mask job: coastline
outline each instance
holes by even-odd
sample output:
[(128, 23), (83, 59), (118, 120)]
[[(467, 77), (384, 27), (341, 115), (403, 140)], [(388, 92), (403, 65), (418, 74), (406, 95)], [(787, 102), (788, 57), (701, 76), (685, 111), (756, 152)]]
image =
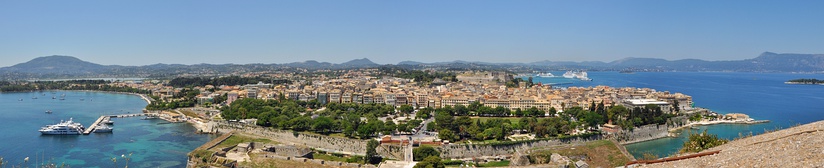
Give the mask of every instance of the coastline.
[(686, 128), (690, 128), (694, 126), (719, 125), (717, 124), (757, 124), (771, 122), (768, 120), (760, 120), (744, 119), (742, 120), (726, 120), (706, 121), (692, 122), (688, 124), (674, 128), (669, 130), (670, 133), (676, 133), (678, 130)]
[(150, 104), (154, 101), (144, 94), (128, 92), (105, 91), (97, 90), (65, 90), (57, 89), (55, 90), (35, 90), (29, 91), (9, 92), (0, 92), (1, 93), (19, 93), (32, 92), (36, 92), (41, 91), (39, 92), (52, 91), (69, 91), (88, 92), (96, 92), (103, 93), (122, 94), (126, 94), (139, 96), (142, 99), (148, 103), (146, 104)]
[(784, 82), (785, 84), (796, 85), (824, 85), (824, 83), (820, 83), (804, 82)]

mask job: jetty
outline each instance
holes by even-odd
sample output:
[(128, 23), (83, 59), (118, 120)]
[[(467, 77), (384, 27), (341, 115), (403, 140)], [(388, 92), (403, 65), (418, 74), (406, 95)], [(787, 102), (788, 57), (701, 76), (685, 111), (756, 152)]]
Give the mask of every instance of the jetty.
[(102, 122), (106, 120), (108, 120), (112, 118), (119, 118), (132, 117), (143, 116), (146, 114), (117, 114), (115, 115), (102, 115), (93, 123), (87, 128), (83, 131), (83, 135), (88, 135), (93, 132), (98, 125)]

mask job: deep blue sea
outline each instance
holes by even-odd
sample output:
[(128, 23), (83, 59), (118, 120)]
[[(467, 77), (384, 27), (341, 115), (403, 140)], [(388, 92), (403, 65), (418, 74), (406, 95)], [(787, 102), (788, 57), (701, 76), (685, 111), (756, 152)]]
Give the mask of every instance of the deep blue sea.
[[(824, 86), (818, 85), (790, 85), (782, 83), (788, 80), (800, 78), (811, 78), (824, 79), (824, 74), (757, 73), (717, 72), (641, 72), (629, 74), (624, 74), (616, 72), (588, 72), (589, 77), (594, 81), (584, 81), (562, 78), (544, 78), (534, 77), (533, 82), (552, 83), (560, 83), (556, 86), (568, 87), (573, 86), (591, 86), (604, 85), (614, 87), (634, 87), (651, 88), (660, 91), (680, 92), (692, 96), (696, 107), (702, 107), (721, 113), (744, 113), (757, 120), (772, 120), (770, 123), (751, 125), (739, 125), (731, 124), (698, 127), (702, 130), (707, 129), (709, 133), (716, 134), (723, 138), (731, 139), (739, 137), (739, 133), (746, 135), (750, 133), (759, 134), (768, 129), (786, 128), (796, 124), (804, 124), (824, 119)], [(626, 145), (627, 150), (639, 159), (646, 152), (663, 157), (677, 152), (685, 141), (688, 134), (683, 133), (677, 138), (666, 138)], [(559, 76), (565, 72), (551, 72)]]
[[(118, 168), (126, 166), (126, 159), (120, 156), (132, 154), (128, 166), (133, 167), (185, 167), (187, 153), (211, 139), (213, 135), (195, 134), (195, 129), (187, 123), (168, 124), (161, 120), (142, 120), (138, 117), (124, 118), (114, 118), (113, 133), (93, 133), (89, 135), (42, 135), (37, 131), (40, 127), (71, 118), (87, 127), (101, 115), (110, 114), (140, 113), (146, 102), (136, 95), (95, 92), (61, 91), (46, 91), (40, 92), (0, 93), (0, 130), (0, 155), (7, 163), (7, 167), (13, 166), (34, 167), (43, 161), (67, 165), (71, 167), (112, 167), (116, 164)], [(66, 95), (64, 100), (58, 100), (62, 93)], [(29, 157), (28, 163), (24, 163), (24, 157)], [(52, 115), (44, 112), (48, 110), (52, 110)], [(116, 162), (112, 161), (113, 156), (117, 158)], [(54, 95), (58, 99), (51, 99)]]

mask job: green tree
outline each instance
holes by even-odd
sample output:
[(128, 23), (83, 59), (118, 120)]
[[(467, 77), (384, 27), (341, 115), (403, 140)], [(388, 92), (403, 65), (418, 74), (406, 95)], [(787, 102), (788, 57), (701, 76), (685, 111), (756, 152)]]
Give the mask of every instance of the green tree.
[(455, 137), (457, 137), (454, 133), (454, 132), (448, 129), (442, 129), (437, 132), (439, 132), (438, 136), (440, 139), (452, 141), (454, 142), (457, 138)]
[(450, 130), (455, 130), (456, 127), (455, 126), (453, 122), (454, 118), (453, 117), (449, 112), (445, 111), (439, 111), (441, 112), (436, 112), (435, 117), (435, 121), (437, 125), (437, 129), (440, 130), (445, 130), (443, 129)]
[(305, 131), (311, 128), (312, 122), (311, 118), (304, 116), (300, 117), (299, 117), (291, 119), (290, 121), (292, 129), (292, 130), (297, 131)]
[(438, 157), (440, 156), (440, 152), (439, 152), (434, 148), (430, 146), (420, 146), (422, 147), (414, 148), (413, 151), (413, 160), (418, 161), (420, 161), (427, 157), (432, 156)]
[(713, 147), (721, 145), (728, 142), (728, 140), (722, 138), (718, 138), (718, 136), (714, 134), (708, 134), (706, 128), (702, 133), (694, 134), (690, 133), (688, 140), (684, 143), (679, 151), (681, 153), (699, 152)]
[(526, 85), (528, 86), (526, 87), (532, 87), (534, 85), (533, 81), (533, 77), (529, 76), (531, 77), (528, 77), (528, 80)]
[(410, 106), (412, 105), (405, 104), (403, 105), (401, 105), (398, 110), (403, 113), (408, 114), (412, 113), (414, 111), (414, 107)]
[(610, 120), (614, 121), (618, 118), (625, 118), (628, 113), (629, 113), (627, 109), (623, 106), (621, 105), (617, 105), (612, 107), (607, 111), (607, 116), (608, 120)]
[(386, 135), (388, 135), (392, 133), (397, 129), (397, 125), (392, 120), (388, 120), (385, 124), (383, 128), (383, 133)]
[(313, 124), (313, 129), (316, 131), (324, 133), (327, 133), (332, 130), (335, 125), (334, 126), (334, 122), (331, 118), (323, 116), (319, 116), (321, 117), (316, 118)]
[(429, 156), (429, 157), (423, 159), (423, 161), (417, 163), (414, 167), (415, 168), (445, 168), (445, 166), (440, 157), (433, 156)]
[(431, 107), (425, 107), (427, 108), (420, 109), (416, 114), (416, 118), (421, 119), (429, 119), (431, 117), (431, 113), (435, 110)]
[(672, 110), (675, 112), (680, 112), (680, 108), (679, 101), (677, 100), (675, 100), (672, 105)]
[(457, 116), (464, 116), (468, 114), (469, 113), (469, 109), (465, 106), (463, 105), (456, 105), (453, 109), (453, 114)]
[(378, 154), (376, 150), (380, 143), (377, 141), (373, 139), (372, 139), (367, 142), (366, 157), (366, 161), (371, 164), (375, 164), (380, 163), (380, 161), (383, 159)]

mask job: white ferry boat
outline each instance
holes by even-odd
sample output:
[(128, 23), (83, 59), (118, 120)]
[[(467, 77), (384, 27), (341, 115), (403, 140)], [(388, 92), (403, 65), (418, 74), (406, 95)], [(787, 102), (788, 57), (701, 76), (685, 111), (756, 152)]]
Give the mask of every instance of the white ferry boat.
[(52, 125), (48, 125), (45, 127), (43, 127), (38, 131), (45, 135), (77, 135), (82, 134), (82, 133), (85, 128), (79, 123), (74, 123), (70, 117), (70, 120), (66, 121), (61, 121), (60, 123)]

